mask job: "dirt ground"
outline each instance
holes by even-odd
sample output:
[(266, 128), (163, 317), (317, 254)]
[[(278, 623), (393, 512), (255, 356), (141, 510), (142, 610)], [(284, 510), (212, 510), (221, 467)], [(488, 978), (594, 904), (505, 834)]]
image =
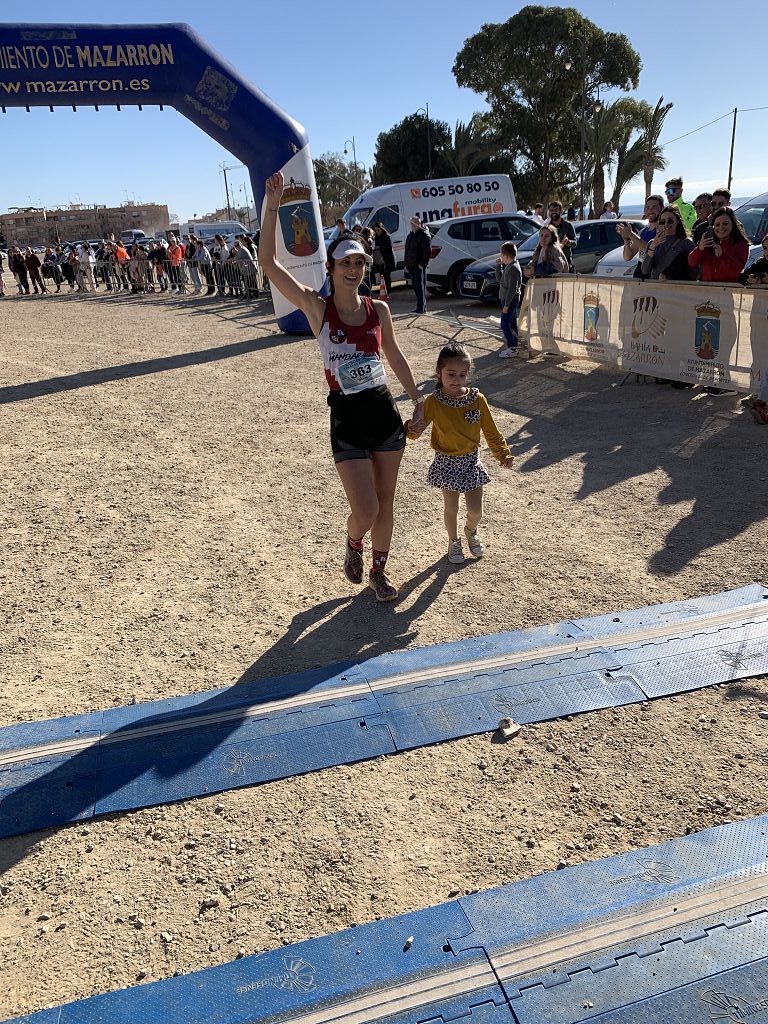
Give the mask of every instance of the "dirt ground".
[[(429, 379), (440, 344), (457, 335), (474, 353), (475, 375), (518, 459), (513, 473), (490, 468), (483, 561), (448, 566), (439, 495), (423, 483), (431, 453), (426, 439), (409, 446), (401, 473), (391, 571), (403, 589), (394, 606), (376, 606), (370, 592), (351, 588), (339, 570), (344, 504), (328, 450), (324, 385), (314, 341), (275, 335), (267, 300), (252, 308), (214, 300), (152, 296), (9, 298), (0, 302), (0, 504), (3, 532), (0, 578), (0, 726), (204, 690), (346, 659), (710, 593), (766, 579), (767, 439), (735, 399), (628, 381), (583, 362), (497, 360), (494, 338), (434, 319), (409, 317), (410, 297), (398, 289), (393, 304), (402, 345), (420, 382)], [(164, 978), (556, 868), (655, 843), (722, 822), (767, 812), (768, 681), (761, 679), (523, 729), (508, 745), (492, 744), (488, 735), (243, 790), (0, 841), (0, 1019), (120, 987)]]

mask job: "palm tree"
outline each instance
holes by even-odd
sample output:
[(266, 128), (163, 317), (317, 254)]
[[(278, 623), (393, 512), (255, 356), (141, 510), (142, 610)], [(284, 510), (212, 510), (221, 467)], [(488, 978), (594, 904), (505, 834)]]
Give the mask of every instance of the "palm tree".
[(604, 105), (595, 111), (586, 124), (586, 142), (589, 164), (592, 169), (592, 208), (597, 216), (602, 210), (605, 199), (605, 175), (616, 163), (619, 147), (621, 143), (626, 151), (632, 131), (640, 129), (647, 104), (630, 98), (622, 98), (611, 104)]
[(442, 152), (453, 174), (457, 176), (469, 175), (481, 164), (498, 155), (498, 147), (491, 138), (483, 114), (475, 113), (467, 124), (460, 121), (456, 123), (452, 145), (443, 147)]
[(620, 210), (620, 202), (622, 193), (629, 183), (643, 171), (643, 159), (644, 155), (643, 136), (638, 137), (631, 141), (632, 131), (630, 130), (623, 139), (618, 140), (616, 151), (616, 157), (614, 177), (614, 187), (611, 199), (617, 214)]
[(664, 104), (664, 99), (662, 95), (653, 110), (646, 104), (647, 112), (642, 125), (642, 133), (641, 137), (643, 152), (643, 164), (642, 168), (644, 180), (646, 198), (651, 194), (654, 171), (659, 170), (664, 170), (666, 166), (662, 148), (659, 144), (659, 139), (665, 119), (673, 103)]

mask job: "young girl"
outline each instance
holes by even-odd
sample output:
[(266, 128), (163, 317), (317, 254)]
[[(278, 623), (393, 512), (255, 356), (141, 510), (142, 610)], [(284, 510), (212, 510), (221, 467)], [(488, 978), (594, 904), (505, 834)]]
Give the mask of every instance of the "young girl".
[[(449, 539), (448, 562), (461, 564), (465, 559), (457, 525), (460, 493), (465, 495), (467, 518), (464, 532), (471, 552), (476, 558), (483, 557), (484, 547), (476, 532), (482, 517), (483, 486), (491, 480), (478, 455), (481, 431), (492, 452), (503, 468), (512, 468), (513, 458), (506, 442), (495, 424), (486, 399), (476, 388), (467, 388), (466, 383), (471, 367), (471, 356), (461, 343), (449, 343), (440, 350), (436, 368), (437, 383), (434, 393), (426, 398), (424, 412), (426, 425), (432, 423), (431, 446), (436, 453), (427, 475), (427, 483), (442, 490), (444, 502), (444, 520)], [(411, 421), (408, 430), (408, 438), (418, 438), (424, 431)]]
[(278, 211), (284, 187), (284, 177), (279, 171), (266, 182), (266, 205), (262, 223), (259, 256), (271, 285), (303, 311), (319, 345), (329, 389), (328, 402), (331, 413), (331, 445), (335, 465), (349, 504), (343, 570), (350, 583), (364, 582), (363, 538), (370, 533), (373, 559), (367, 582), (379, 602), (388, 602), (397, 598), (397, 589), (385, 572), (393, 530), (393, 507), (399, 468), (405, 446), (405, 427), (387, 383), (383, 357), (414, 404), (412, 423), (417, 431), (424, 431), (423, 403), (408, 362), (398, 344), (388, 304), (359, 295), (359, 287), (372, 260), (361, 243), (344, 233), (328, 248), (327, 260), (330, 294), (324, 296), (298, 281), (276, 258), (276, 233), (279, 229)]

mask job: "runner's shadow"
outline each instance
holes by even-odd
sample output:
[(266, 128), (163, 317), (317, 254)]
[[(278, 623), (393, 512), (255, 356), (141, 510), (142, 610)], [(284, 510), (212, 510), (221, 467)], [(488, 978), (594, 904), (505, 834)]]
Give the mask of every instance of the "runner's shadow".
[[(45, 744), (49, 748), (36, 762), (26, 757), (17, 770), (3, 773), (0, 803), (0, 873), (24, 858), (39, 839), (39, 831), (93, 819), (97, 806), (99, 816), (234, 788), (227, 758), (236, 734), (245, 727), (236, 743), (264, 744), (267, 735), (279, 735), (284, 743), (300, 751), (307, 745), (301, 730), (287, 720), (297, 712), (279, 711), (264, 733), (252, 733), (248, 728), (259, 716), (259, 705), (301, 695), (309, 689), (336, 682), (361, 661), (405, 647), (418, 635), (410, 627), (434, 601), (451, 573), (442, 559), (416, 576), (403, 587), (397, 605), (377, 605), (369, 592), (330, 601), (296, 614), (283, 637), (245, 670), (235, 684), (221, 690), (134, 707), (110, 709), (101, 718), (83, 715), (19, 729), (14, 738), (3, 736), (5, 752)], [(282, 775), (268, 773), (259, 779), (257, 767), (252, 778), (243, 777), (239, 785), (254, 785)], [(69, 756), (52, 748), (56, 743), (87, 744)], [(302, 764), (296, 771), (312, 771), (326, 764)]]

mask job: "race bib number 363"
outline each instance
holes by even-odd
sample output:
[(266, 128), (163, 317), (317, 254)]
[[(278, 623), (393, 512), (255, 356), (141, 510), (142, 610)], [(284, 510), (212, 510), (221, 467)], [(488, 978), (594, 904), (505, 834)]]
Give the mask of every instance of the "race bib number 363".
[(348, 394), (359, 392), (366, 389), (386, 384), (386, 377), (381, 359), (378, 356), (359, 352), (354, 358), (343, 363), (338, 370), (338, 377), (340, 386), (343, 393)]

